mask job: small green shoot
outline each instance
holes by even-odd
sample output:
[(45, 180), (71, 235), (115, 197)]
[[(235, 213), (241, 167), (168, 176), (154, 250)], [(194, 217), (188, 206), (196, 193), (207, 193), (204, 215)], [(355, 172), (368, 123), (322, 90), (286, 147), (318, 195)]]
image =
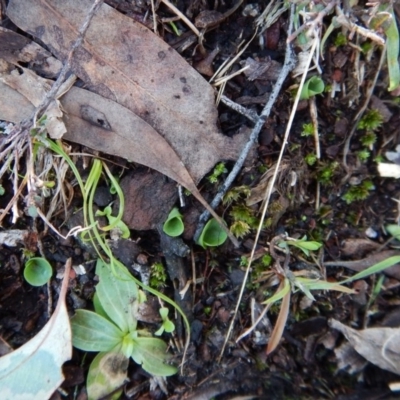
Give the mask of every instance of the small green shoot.
[(350, 204), (355, 201), (359, 201), (364, 200), (369, 196), (370, 192), (370, 191), (375, 189), (375, 187), (371, 181), (369, 180), (365, 180), (359, 185), (355, 186), (351, 186), (347, 192), (342, 196), (343, 200), (348, 204)]
[(305, 82), (303, 88), (301, 92), (300, 99), (302, 100), (306, 100), (316, 95), (320, 94), (324, 92), (325, 85), (323, 81), (320, 77), (316, 76), (313, 76)]
[(3, 196), (5, 193), (5, 189), (0, 183), (0, 196)]
[(207, 177), (207, 179), (210, 183), (214, 184), (218, 183), (219, 179), (219, 177), (223, 174), (228, 172), (228, 170), (226, 168), (224, 163), (218, 163), (215, 167), (211, 175)]
[(29, 259), (25, 264), (24, 273), (24, 277), (27, 282), (31, 285), (36, 287), (41, 286), (47, 283), (50, 279), (52, 275), (52, 268), (48, 261), (44, 258), (40, 257), (35, 257)]
[(112, 215), (112, 210), (111, 206), (107, 206), (103, 211), (97, 210), (95, 214), (97, 216), (104, 216), (107, 218), (109, 225), (111, 225), (115, 227), (112, 229), (117, 229), (121, 233), (121, 237), (127, 240), (130, 236), (130, 231), (128, 227), (123, 221)]
[[(391, 15), (391, 20), (389, 25), (385, 28), (384, 28), (386, 36), (387, 61), (389, 76), (389, 86), (388, 90), (391, 91), (397, 88), (400, 84), (400, 68), (398, 59), (399, 57), (399, 40), (399, 33), (395, 16), (392, 3), (387, 3), (391, 5), (388, 11), (389, 11)], [(378, 8), (383, 9), (388, 6), (385, 4), (381, 4)]]
[(172, 29), (176, 36), (179, 36), (177, 37), (181, 36), (181, 31), (177, 28), (176, 24), (172, 21), (170, 21), (170, 25)]
[(216, 247), (221, 245), (225, 242), (227, 238), (227, 234), (221, 227), (217, 221), (213, 218), (208, 221), (203, 230), (198, 240), (198, 244), (202, 246), (205, 249), (209, 247)]
[[(108, 366), (100, 361), (107, 357), (118, 362), (116, 363), (118, 375), (125, 380), (127, 374), (128, 358), (130, 357), (146, 371), (152, 375), (159, 376), (169, 376), (176, 373), (176, 368), (165, 363), (168, 359), (167, 346), (161, 339), (151, 337), (149, 332), (137, 329), (136, 311), (139, 305), (139, 292), (136, 285), (127, 269), (120, 263), (115, 264), (112, 272), (109, 265), (98, 259), (96, 271), (100, 281), (96, 288), (97, 299), (95, 303), (97, 312), (85, 310), (76, 310), (76, 314), (72, 317), (71, 322), (74, 346), (84, 351), (91, 351), (100, 352), (93, 361), (88, 373), (87, 386), (89, 400), (97, 399), (110, 393), (119, 387), (122, 382), (113, 380), (114, 370), (106, 367)], [(172, 325), (168, 324), (166, 328), (170, 329)]]
[(346, 35), (342, 34), (344, 33), (339, 32), (333, 42), (336, 47), (338, 47), (346, 45), (348, 42)]
[(390, 224), (385, 227), (385, 228), (387, 232), (397, 240), (400, 240), (400, 226), (395, 224)]
[(305, 235), (302, 239), (296, 240), (289, 240), (280, 242), (284, 245), (285, 244), (286, 244), (300, 249), (306, 256), (310, 256), (310, 251), (315, 251), (319, 250), (322, 246), (322, 243), (321, 243), (314, 241), (308, 241), (306, 236)]
[(174, 207), (169, 214), (163, 226), (163, 232), (172, 237), (176, 237), (179, 236), (183, 233), (184, 229), (184, 224), (182, 219), (182, 215), (179, 211), (177, 207)]
[(159, 311), (161, 317), (163, 322), (160, 328), (154, 333), (157, 337), (162, 335), (164, 331), (168, 333), (172, 333), (175, 329), (175, 325), (174, 324), (168, 317), (169, 309), (165, 307), (161, 307)]

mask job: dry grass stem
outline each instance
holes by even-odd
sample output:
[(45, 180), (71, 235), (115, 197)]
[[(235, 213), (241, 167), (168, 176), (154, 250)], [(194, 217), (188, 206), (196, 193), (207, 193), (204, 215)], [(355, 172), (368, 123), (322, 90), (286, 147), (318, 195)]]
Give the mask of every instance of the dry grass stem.
[(179, 16), (182, 21), (199, 37), (201, 36), (200, 32), (184, 14), (168, 0), (160, 0), (169, 8), (178, 16)]

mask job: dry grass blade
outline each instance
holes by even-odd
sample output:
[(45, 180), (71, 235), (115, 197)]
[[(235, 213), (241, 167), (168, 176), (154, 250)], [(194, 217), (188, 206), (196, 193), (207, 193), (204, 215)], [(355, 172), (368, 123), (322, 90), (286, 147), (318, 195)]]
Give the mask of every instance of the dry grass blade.
[(289, 312), (290, 306), (291, 293), (290, 288), (288, 292), (283, 298), (281, 306), (277, 321), (274, 328), (270, 338), (268, 344), (266, 352), (268, 355), (274, 351), (277, 347), (281, 339), (285, 327)]

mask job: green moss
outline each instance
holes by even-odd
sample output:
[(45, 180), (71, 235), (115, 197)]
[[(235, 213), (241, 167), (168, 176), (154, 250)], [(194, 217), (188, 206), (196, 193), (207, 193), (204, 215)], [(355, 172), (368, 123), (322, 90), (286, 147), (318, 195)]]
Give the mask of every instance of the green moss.
[(358, 129), (363, 129), (367, 131), (374, 131), (380, 128), (383, 122), (383, 118), (381, 114), (378, 110), (372, 109), (371, 109), (362, 117), (357, 126)]
[(308, 124), (303, 124), (302, 129), (301, 136), (305, 137), (312, 136), (314, 133), (314, 127), (312, 123), (306, 123)]
[(357, 201), (365, 200), (369, 195), (371, 190), (375, 188), (373, 184), (370, 180), (366, 180), (359, 185), (350, 187), (348, 191), (344, 194), (342, 198), (344, 199), (347, 204), (351, 204), (352, 202)]

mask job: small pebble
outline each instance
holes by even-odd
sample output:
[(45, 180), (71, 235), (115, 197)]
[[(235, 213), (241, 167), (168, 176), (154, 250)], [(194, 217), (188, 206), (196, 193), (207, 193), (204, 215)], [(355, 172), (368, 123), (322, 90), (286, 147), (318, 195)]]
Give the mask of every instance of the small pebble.
[(365, 234), (368, 238), (373, 239), (379, 238), (378, 237), (378, 232), (377, 232), (371, 227), (369, 227), (365, 232)]

